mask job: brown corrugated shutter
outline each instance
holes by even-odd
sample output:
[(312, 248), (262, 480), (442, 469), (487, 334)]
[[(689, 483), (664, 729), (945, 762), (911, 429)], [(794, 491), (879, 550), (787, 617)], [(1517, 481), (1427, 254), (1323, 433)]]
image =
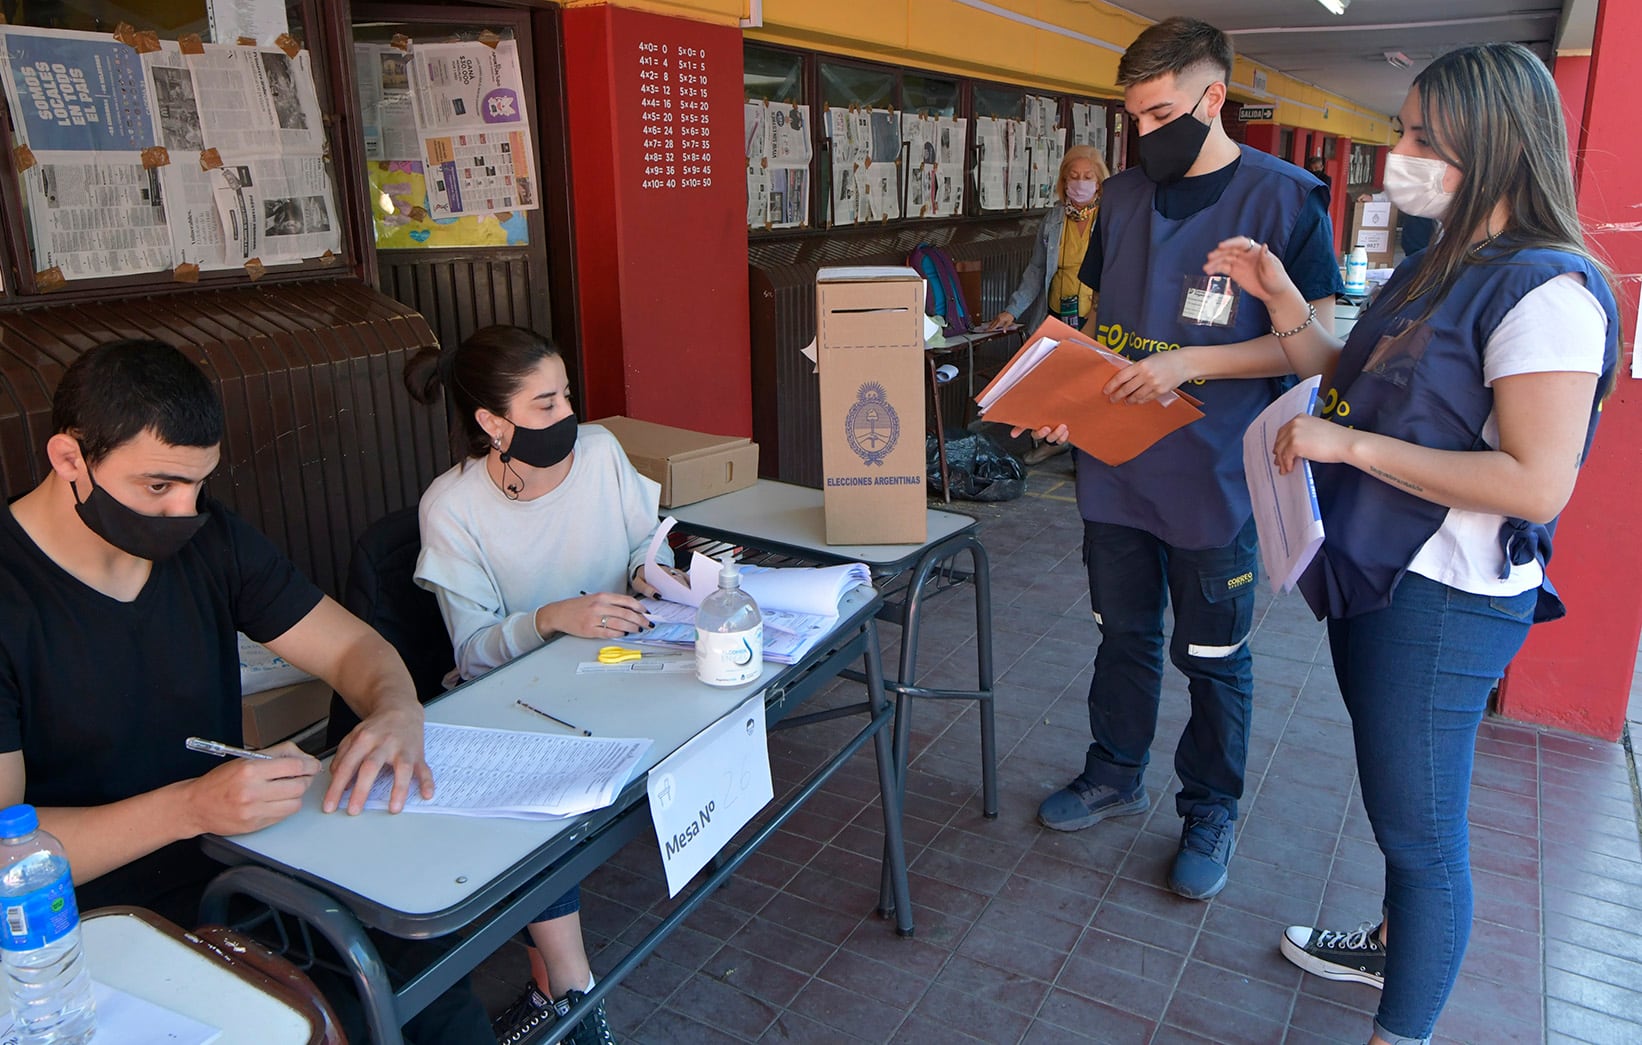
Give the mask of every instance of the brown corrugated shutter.
[(218, 382), (228, 422), (221, 468), (209, 491), (271, 537), (322, 588), (335, 596), (342, 586), (353, 541), (372, 521), (394, 509), (415, 503), (428, 483), (451, 463), (443, 403), (426, 408), (410, 399), (401, 382), (404, 364), (417, 349), (437, 342), (420, 314), (355, 280), (250, 287), (0, 312), (0, 489), (11, 498), (37, 485), (45, 471), (44, 442), (50, 435), (50, 396), (65, 368), (87, 348), (118, 337), (153, 337), (175, 345), (197, 359)]

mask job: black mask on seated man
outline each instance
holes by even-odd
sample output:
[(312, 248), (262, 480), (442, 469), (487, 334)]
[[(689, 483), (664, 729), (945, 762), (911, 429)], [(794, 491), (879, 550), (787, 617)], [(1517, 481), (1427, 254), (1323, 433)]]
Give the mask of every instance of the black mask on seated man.
[(504, 464), (513, 458), (533, 468), (550, 468), (567, 458), (575, 447), (578, 431), (577, 417), (573, 413), (544, 428), (528, 428), (514, 424), (513, 437), (507, 450), (500, 455)]
[(1196, 118), (1195, 111), (1204, 98), (1210, 83), (1190, 110), (1138, 138), (1139, 163), (1145, 176), (1159, 186), (1173, 185), (1181, 180), (1196, 161), (1209, 133), (1210, 126)]
[(87, 473), (90, 492), (82, 502), (75, 482), (70, 483), (76, 502), (76, 512), (90, 530), (109, 544), (135, 557), (158, 562), (175, 555), (195, 536), (209, 519), (203, 510), (203, 491), (200, 500), (198, 514), (187, 516), (151, 516), (140, 513), (121, 503), (95, 482), (88, 464)]

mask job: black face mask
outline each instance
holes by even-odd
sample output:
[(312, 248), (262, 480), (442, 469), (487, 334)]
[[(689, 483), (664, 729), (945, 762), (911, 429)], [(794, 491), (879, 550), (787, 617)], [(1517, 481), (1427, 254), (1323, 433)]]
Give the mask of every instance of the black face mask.
[(195, 536), (209, 519), (203, 510), (203, 492), (201, 497), (199, 513), (191, 516), (150, 516), (137, 512), (115, 499), (96, 483), (88, 465), (87, 473), (90, 492), (82, 502), (75, 483), (70, 484), (76, 500), (76, 512), (90, 530), (112, 546), (135, 557), (157, 562), (175, 555)]
[(1159, 186), (1172, 185), (1181, 180), (1196, 161), (1210, 130), (1209, 125), (1198, 120), (1193, 113), (1206, 95), (1207, 87), (1191, 110), (1138, 138), (1138, 153), (1139, 163), (1145, 176)]
[(563, 461), (574, 450), (578, 431), (576, 415), (572, 414), (544, 428), (535, 429), (514, 425), (513, 437), (508, 449), (500, 455), (503, 465), (514, 459), (534, 468), (549, 468)]

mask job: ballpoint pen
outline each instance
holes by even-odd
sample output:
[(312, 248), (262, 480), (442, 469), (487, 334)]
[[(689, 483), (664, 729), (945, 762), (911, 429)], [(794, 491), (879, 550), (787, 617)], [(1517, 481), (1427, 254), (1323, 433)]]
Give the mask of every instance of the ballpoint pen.
[(583, 736), (589, 737), (593, 736), (590, 730), (576, 726), (526, 702), (519, 698), (515, 704), (525, 709), (578, 733)]
[(250, 750), (198, 737), (189, 737), (184, 744), (189, 750), (219, 757), (230, 757), (261, 760), (270, 760), (277, 757), (263, 752)]

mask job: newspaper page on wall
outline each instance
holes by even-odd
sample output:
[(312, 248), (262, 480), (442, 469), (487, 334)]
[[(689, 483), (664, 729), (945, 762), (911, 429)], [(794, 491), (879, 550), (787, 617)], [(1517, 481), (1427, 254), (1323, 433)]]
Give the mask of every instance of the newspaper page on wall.
[(411, 60), (407, 51), (383, 44), (355, 43), (354, 54), (367, 160), (420, 161), (420, 147), (412, 105), (409, 74)]
[(211, 172), (213, 194), (226, 239), (227, 260), (237, 266), (254, 257), (266, 264), (318, 256), (340, 248), (340, 229), (323, 160), (320, 156), (299, 157), (247, 158), (238, 163), (227, 163)]
[(212, 40), (221, 43), (234, 43), (243, 38), (253, 39), (259, 44), (271, 46), (280, 36), (289, 32), (285, 0), (208, 0), (209, 27)]
[(276, 48), (205, 44), (201, 53), (187, 55), (197, 93), (206, 145), (224, 155), (249, 156), (322, 153), (324, 146), (324, 128), (311, 69), (309, 51), (299, 51), (295, 58)]
[(210, 174), (199, 165), (198, 157), (205, 147), (202, 116), (191, 71), (177, 43), (163, 41), (160, 49), (141, 56), (151, 95), (157, 135), (173, 161), (158, 169), (172, 236), (173, 264), (194, 264), (204, 271), (231, 268), (225, 253), (225, 241), (212, 193)]
[(418, 44), (411, 48), (411, 95), (427, 185), (428, 209), (435, 218), (538, 208), (539, 203), (517, 41), (504, 39), (493, 47), (481, 42)]
[(1028, 178), (1027, 159), (1027, 124), (1021, 120), (986, 117), (976, 119), (977, 182), (981, 208), (992, 211), (1024, 208), (1027, 204), (1026, 191)]
[(794, 228), (808, 224), (811, 162), (813, 158), (809, 106), (755, 101), (744, 104), (744, 124), (748, 170), (748, 228)]
[(828, 108), (827, 113), (827, 132), (830, 142), (832, 171), (830, 225), (848, 225), (864, 219), (860, 215), (858, 177), (861, 170), (871, 162), (872, 146), (872, 125), (869, 111), (850, 108)]
[(43, 287), (62, 280), (162, 271), (171, 267), (171, 246), (164, 195), (158, 170), (166, 158), (157, 151), (156, 120), (138, 52), (107, 34), (55, 31), (0, 25), (0, 71), (19, 149), (16, 155), (36, 276)]

